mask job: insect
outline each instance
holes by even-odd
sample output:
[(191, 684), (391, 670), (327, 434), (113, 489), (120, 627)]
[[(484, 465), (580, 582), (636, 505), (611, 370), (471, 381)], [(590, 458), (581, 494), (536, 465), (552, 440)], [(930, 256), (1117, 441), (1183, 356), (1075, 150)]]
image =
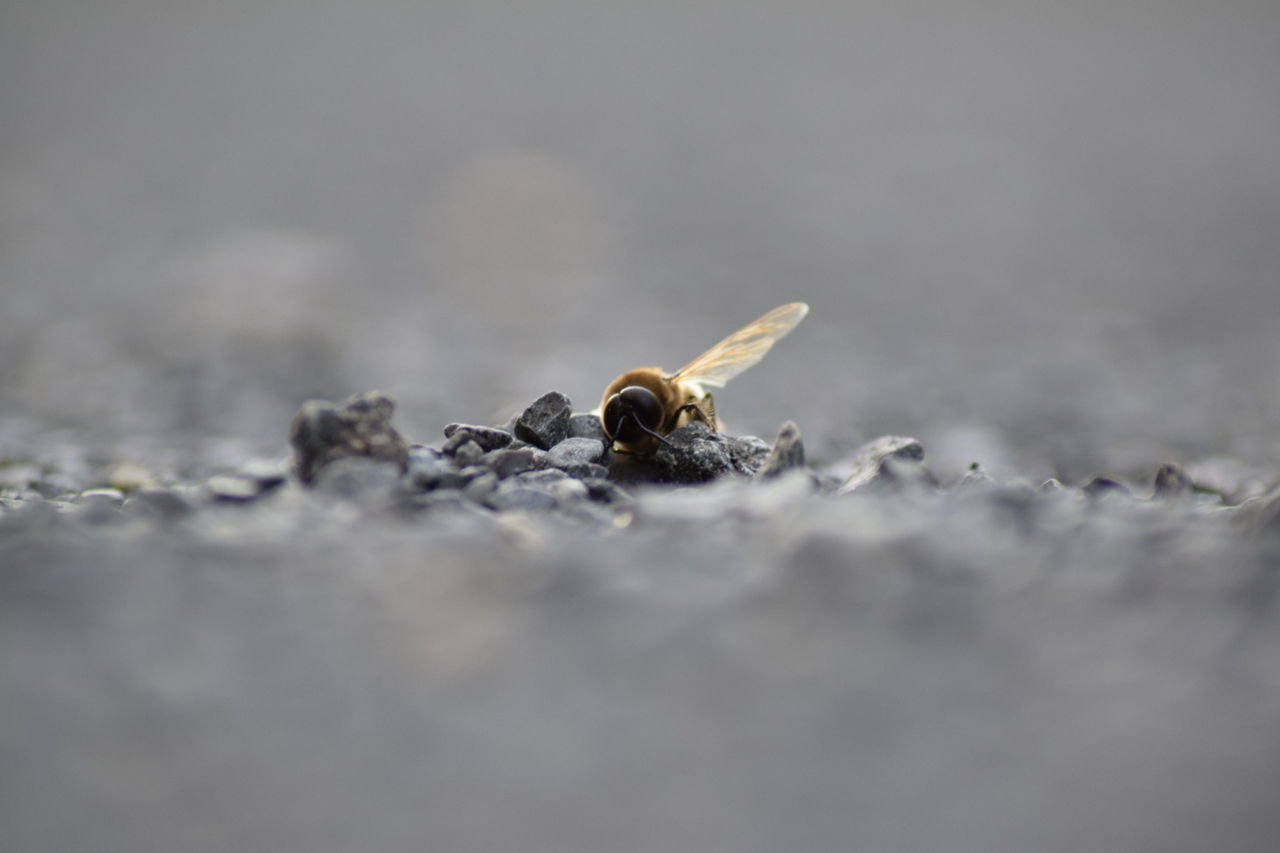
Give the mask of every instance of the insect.
[(796, 302), (779, 306), (721, 341), (681, 369), (669, 374), (657, 367), (636, 368), (617, 377), (606, 389), (598, 412), (605, 433), (614, 449), (624, 453), (646, 455), (653, 453), (672, 430), (694, 421), (702, 421), (714, 430), (718, 429), (714, 400), (706, 388), (718, 388), (761, 360), (774, 343), (794, 329), (810, 310), (805, 303)]

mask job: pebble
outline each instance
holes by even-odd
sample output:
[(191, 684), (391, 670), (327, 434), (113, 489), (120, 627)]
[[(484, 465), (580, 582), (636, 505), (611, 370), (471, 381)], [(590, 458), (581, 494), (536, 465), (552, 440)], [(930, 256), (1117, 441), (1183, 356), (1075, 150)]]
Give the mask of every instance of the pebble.
[(364, 457), (395, 463), (402, 471), (407, 465), (409, 447), (391, 424), (395, 403), (389, 395), (377, 391), (354, 395), (339, 405), (317, 400), (309, 401), (303, 405), (290, 424), (289, 439), (294, 451), (295, 466), (301, 480), (309, 485), (324, 466), (343, 458)]
[(787, 421), (780, 430), (771, 449), (756, 474), (757, 478), (766, 479), (775, 477), (790, 469), (804, 468), (806, 463), (804, 447), (800, 431), (795, 422)]
[(570, 416), (568, 428), (568, 438), (583, 438), (594, 439), (604, 444), (608, 444), (608, 439), (598, 416), (590, 413), (578, 413)]
[(548, 451), (547, 464), (556, 468), (563, 468), (569, 465), (575, 465), (597, 463), (604, 457), (604, 443), (596, 438), (570, 437), (560, 442)]
[(483, 460), (488, 467), (501, 478), (506, 478), (522, 472), (544, 467), (546, 463), (546, 452), (530, 447), (513, 449), (508, 448), (491, 452)]
[(511, 432), (500, 428), (458, 423), (449, 423), (443, 431), (447, 439), (442, 449), (446, 454), (452, 453), (455, 446), (468, 439), (474, 441), (486, 452), (503, 448), (511, 444), (515, 438)]
[(938, 482), (924, 465), (925, 452), (923, 446), (917, 439), (899, 436), (883, 436), (863, 445), (856, 455), (852, 471), (838, 490), (838, 494), (847, 494), (868, 489), (935, 488)]
[(560, 392), (551, 391), (539, 398), (522, 413), (516, 421), (514, 431), (515, 437), (543, 450), (548, 450), (568, 437), (569, 425), (572, 412), (570, 399)]

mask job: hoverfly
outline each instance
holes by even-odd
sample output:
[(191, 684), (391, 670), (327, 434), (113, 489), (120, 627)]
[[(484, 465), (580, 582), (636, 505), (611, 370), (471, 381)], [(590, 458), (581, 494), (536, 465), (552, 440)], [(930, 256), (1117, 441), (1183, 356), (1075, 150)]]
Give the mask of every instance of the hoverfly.
[(641, 455), (651, 454), (672, 430), (694, 421), (702, 421), (714, 430), (719, 429), (713, 398), (706, 388), (718, 388), (761, 360), (774, 343), (794, 329), (810, 310), (805, 303), (796, 302), (782, 305), (735, 332), (673, 374), (656, 367), (635, 368), (619, 376), (606, 388), (598, 413), (605, 433), (613, 447), (620, 452)]

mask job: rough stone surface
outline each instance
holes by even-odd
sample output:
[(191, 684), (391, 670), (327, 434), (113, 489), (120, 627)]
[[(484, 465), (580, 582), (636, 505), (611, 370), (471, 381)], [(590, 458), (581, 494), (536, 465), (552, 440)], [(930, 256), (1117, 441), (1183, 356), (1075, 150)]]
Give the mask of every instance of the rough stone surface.
[(445, 427), (444, 432), (447, 439), (442, 449), (447, 453), (451, 453), (453, 448), (467, 439), (473, 440), (485, 451), (496, 450), (510, 445), (515, 438), (510, 431), (498, 428), (468, 424), (450, 423)]
[(558, 468), (575, 465), (599, 463), (604, 456), (605, 452), (604, 444), (597, 439), (569, 437), (555, 445), (548, 453), (547, 460), (548, 465)]
[(577, 413), (570, 416), (568, 431), (568, 437), (594, 439), (599, 441), (603, 444), (607, 444), (608, 440), (598, 416), (590, 413)]
[(408, 459), (408, 445), (390, 423), (395, 406), (391, 397), (381, 392), (369, 392), (355, 395), (337, 406), (326, 401), (308, 401), (296, 414), (290, 426), (289, 439), (294, 449), (295, 466), (300, 479), (309, 485), (325, 466), (339, 459), (351, 457), (365, 457), (392, 462), (404, 470)]
[(839, 489), (839, 493), (847, 494), (863, 490), (898, 490), (906, 488), (932, 488), (937, 486), (937, 480), (924, 465), (925, 452), (922, 444), (914, 438), (895, 436), (883, 436), (864, 445), (857, 453), (852, 471)]
[(800, 468), (804, 468), (806, 463), (804, 446), (799, 429), (794, 422), (788, 421), (782, 426), (768, 455), (755, 476), (762, 478), (775, 477), (788, 470)]
[[(395, 805), (407, 790), (435, 790), (430, 805), (380, 810), (362, 835), (370, 848), (470, 847), (471, 831), (440, 838), (415, 822), (426, 807), (433, 827), (510, 785), (511, 743), (518, 741), (522, 769), (540, 785), (555, 783), (598, 816), (672, 786), (679, 803), (696, 802), (706, 785), (683, 782), (686, 753), (719, 778), (739, 778), (745, 766), (768, 791), (738, 795), (765, 809), (813, 783), (892, 808), (906, 788), (948, 804), (960, 789), (988, 797), (983, 815), (1010, 820), (1010, 803), (1042, 789), (1046, 766), (1063, 775), (1031, 812), (1054, 807), (1064, 792), (1101, 784), (1129, 804), (1159, 792), (1192, 804), (1209, 785), (1259, 793), (1255, 824), (1270, 813), (1276, 770), (1252, 741), (1278, 696), (1275, 566), (1280, 549), (1280, 489), (1229, 504), (1220, 492), (1199, 492), (1175, 464), (1154, 470), (1156, 500), (1135, 499), (1135, 474), (1047, 480), (1040, 488), (978, 464), (934, 478), (918, 440), (889, 436), (865, 445), (851, 466), (810, 469), (792, 424), (770, 445), (695, 424), (672, 433), (650, 458), (610, 455), (597, 437), (570, 435), (542, 450), (492, 428), (453, 424), (440, 446), (406, 446), (403, 463), (360, 453), (327, 459), (306, 489), (274, 463), (217, 456), (191, 476), (167, 477), (150, 461), (143, 486), (109, 489), (111, 460), (59, 467), (26, 461), (0, 495), (0, 646), (8, 715), (0, 740), (8, 772), (59, 790), (42, 839), (69, 813), (104, 815), (124, 798), (173, 820), (171, 792), (199, 778), (199, 802), (218, 806), (204, 833), (174, 835), (139, 848), (226, 847), (226, 814), (269, 822), (247, 847), (315, 849), (331, 840), (329, 826), (295, 845), (317, 812), (359, 790)], [(310, 412), (303, 447), (353, 449), (337, 406)], [(673, 849), (803, 847), (755, 825), (742, 837), (684, 837)], [(486, 848), (593, 849), (612, 846), (605, 836), (532, 844), (522, 831)], [(1078, 839), (1080, 809), (1101, 808), (1088, 796), (1063, 813), (1065, 838)], [(0, 804), (0, 839), (24, 813)], [(477, 806), (467, 826), (491, 825), (493, 809)], [(1009, 755), (995, 777), (986, 758), (992, 748)], [(242, 807), (244, 792), (271, 806), (260, 812)], [(372, 837), (383, 818), (398, 822), (392, 835)], [(1197, 777), (1185, 787), (1175, 780), (1191, 765)], [(1249, 815), (1234, 795), (1227, 814)], [(51, 500), (33, 486), (57, 483)]]
[(543, 450), (547, 450), (567, 438), (572, 410), (571, 402), (564, 394), (552, 391), (539, 398), (526, 409), (515, 422), (514, 431), (515, 437)]

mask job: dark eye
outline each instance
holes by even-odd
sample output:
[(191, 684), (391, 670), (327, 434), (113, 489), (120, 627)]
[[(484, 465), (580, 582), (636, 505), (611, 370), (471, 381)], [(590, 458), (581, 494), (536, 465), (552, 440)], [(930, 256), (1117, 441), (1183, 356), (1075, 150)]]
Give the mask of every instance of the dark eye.
[(645, 428), (652, 430), (657, 429), (661, 422), (663, 415), (661, 406), (656, 396), (646, 388), (638, 386), (627, 386), (619, 394), (626, 411), (630, 412)]
[(663, 418), (662, 408), (657, 398), (651, 391), (639, 386), (628, 386), (609, 398), (602, 411), (602, 425), (608, 437), (624, 442), (632, 442), (637, 440), (647, 432), (654, 430), (659, 426)]
[(607, 436), (611, 438), (616, 438), (623, 415), (623, 404), (619, 394), (614, 394), (607, 401), (602, 412), (602, 425)]

